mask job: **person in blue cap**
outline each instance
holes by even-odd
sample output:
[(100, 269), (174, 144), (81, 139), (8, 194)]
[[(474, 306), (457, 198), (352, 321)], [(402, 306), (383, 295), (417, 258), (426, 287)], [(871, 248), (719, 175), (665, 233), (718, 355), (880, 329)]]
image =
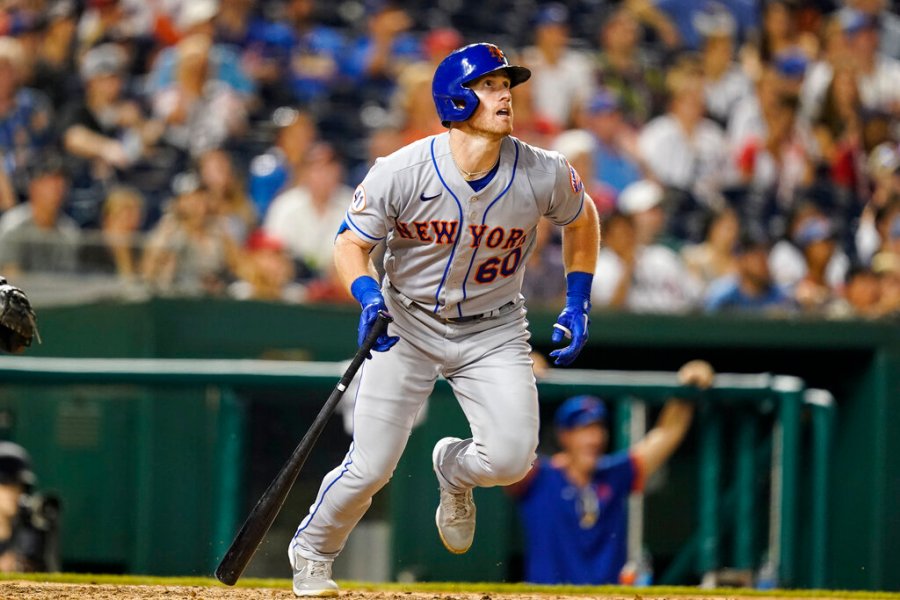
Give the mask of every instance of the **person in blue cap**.
[[(507, 489), (517, 502), (525, 532), (525, 578), (528, 582), (544, 584), (616, 584), (627, 559), (627, 499), (632, 492), (641, 490), (647, 478), (662, 466), (678, 447), (689, 429), (694, 409), (690, 402), (672, 398), (663, 408), (653, 429), (628, 449), (605, 455), (609, 438), (606, 404), (594, 396), (575, 396), (565, 401), (555, 412), (554, 424), (560, 451), (551, 456), (541, 455), (525, 479)], [(695, 360), (684, 364), (677, 374), (680, 384), (708, 388), (713, 384), (714, 371), (708, 362)]]

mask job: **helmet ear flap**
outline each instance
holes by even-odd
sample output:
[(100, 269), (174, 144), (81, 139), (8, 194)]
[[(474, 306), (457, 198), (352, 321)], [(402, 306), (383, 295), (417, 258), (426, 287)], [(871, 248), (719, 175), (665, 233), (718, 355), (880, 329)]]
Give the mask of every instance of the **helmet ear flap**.
[(458, 122), (467, 120), (473, 114), (479, 103), (478, 97), (472, 90), (462, 84), (458, 90), (458, 92), (448, 99), (452, 106), (452, 118), (441, 121), (445, 127), (449, 127), (449, 122)]

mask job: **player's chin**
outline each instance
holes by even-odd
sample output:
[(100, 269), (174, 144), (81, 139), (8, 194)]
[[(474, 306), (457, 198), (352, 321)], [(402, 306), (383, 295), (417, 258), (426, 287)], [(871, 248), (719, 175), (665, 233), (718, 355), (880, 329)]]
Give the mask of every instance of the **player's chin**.
[(493, 129), (496, 134), (505, 136), (506, 135), (510, 135), (513, 131), (513, 120), (511, 116), (507, 117), (502, 117), (495, 121)]

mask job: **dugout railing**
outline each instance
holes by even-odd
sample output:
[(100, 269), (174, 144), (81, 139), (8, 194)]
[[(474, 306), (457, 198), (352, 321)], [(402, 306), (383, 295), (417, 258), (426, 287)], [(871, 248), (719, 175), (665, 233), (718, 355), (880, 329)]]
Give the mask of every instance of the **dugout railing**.
[[(76, 565), (109, 562), (128, 571), (146, 573), (203, 573), (217, 563), (253, 500), (256, 489), (275, 473), (254, 473), (248, 462), (248, 422), (265, 390), (280, 390), (283, 403), (302, 402), (308, 414), (336, 383), (342, 364), (249, 360), (1, 358), (0, 371), (5, 392), (0, 399), (0, 432), (32, 449), (43, 484), (57, 489), (71, 508), (63, 512), (63, 562)], [(685, 460), (691, 463), (695, 528), (655, 578), (656, 583), (681, 583), (711, 575), (726, 567), (774, 575), (767, 584), (798, 586), (798, 558), (809, 566), (803, 582), (817, 588), (826, 585), (828, 486), (834, 403), (827, 391), (807, 389), (799, 378), (766, 374), (718, 374), (714, 387), (703, 392), (678, 385), (674, 373), (552, 370), (538, 382), (544, 417), (566, 396), (587, 393), (599, 395), (612, 404), (613, 443), (622, 448), (652, 423), (652, 413), (667, 399), (678, 396), (697, 400), (698, 412), (692, 431), (696, 448)], [(434, 484), (428, 457), (435, 438), (457, 432), (465, 424), (445, 382), (440, 382), (430, 403), (429, 416), (417, 430), (390, 486), (389, 518), (393, 532), (390, 551), (392, 578), (496, 580), (510, 577), (510, 556), (522, 541), (516, 537), (510, 501), (495, 489), (479, 493), (479, 543), (468, 554), (451, 562), (432, 541)], [(648, 538), (640, 498), (631, 505), (630, 554), (640, 554)], [(321, 446), (344, 449), (347, 439), (322, 439)], [(90, 511), (93, 495), (104, 495), (116, 497)], [(80, 403), (95, 407), (66, 420)], [(89, 447), (94, 449), (88, 458), (69, 459)], [(99, 426), (84, 415), (106, 415)], [(66, 530), (82, 539), (65, 541)], [(131, 501), (135, 504), (124, 511), (118, 505)], [(289, 433), (299, 439), (302, 428)]]

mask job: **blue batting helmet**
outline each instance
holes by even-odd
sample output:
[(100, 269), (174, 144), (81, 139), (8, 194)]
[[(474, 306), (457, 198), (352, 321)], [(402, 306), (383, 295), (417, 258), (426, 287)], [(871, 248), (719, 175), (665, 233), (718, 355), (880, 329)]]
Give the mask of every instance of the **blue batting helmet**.
[(448, 128), (450, 122), (466, 121), (474, 112), (479, 102), (475, 93), (466, 86), (473, 81), (489, 73), (504, 70), (511, 80), (511, 88), (526, 81), (532, 76), (530, 70), (521, 66), (510, 65), (504, 53), (495, 45), (487, 43), (476, 43), (457, 49), (441, 61), (436, 70), (433, 80), (432, 89), (433, 97), (437, 111), (443, 125)]

